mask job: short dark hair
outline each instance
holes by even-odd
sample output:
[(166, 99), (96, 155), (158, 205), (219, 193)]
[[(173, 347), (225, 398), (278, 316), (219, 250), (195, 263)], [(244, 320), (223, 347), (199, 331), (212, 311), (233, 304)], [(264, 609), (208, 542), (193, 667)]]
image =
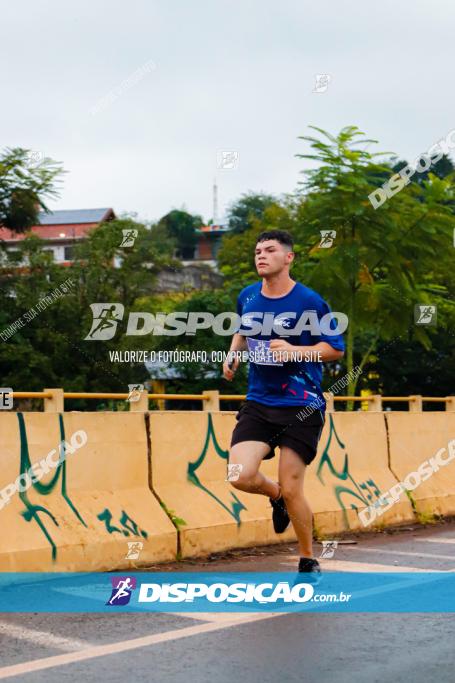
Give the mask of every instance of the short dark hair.
[(268, 240), (276, 240), (280, 243), (289, 247), (293, 252), (294, 243), (293, 239), (290, 233), (286, 231), (280, 230), (271, 230), (260, 233), (257, 239), (257, 243), (262, 242)]

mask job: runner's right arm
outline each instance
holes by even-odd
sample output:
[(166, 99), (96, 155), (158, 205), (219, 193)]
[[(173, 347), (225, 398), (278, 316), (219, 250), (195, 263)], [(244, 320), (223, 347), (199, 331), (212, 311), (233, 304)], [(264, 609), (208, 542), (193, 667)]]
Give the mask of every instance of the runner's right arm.
[[(223, 375), (226, 380), (231, 381), (234, 376), (239, 364), (239, 359), (236, 355), (232, 360), (228, 356), (223, 365)], [(233, 336), (231, 344), (230, 351), (237, 352), (246, 351), (248, 348), (247, 343), (245, 337), (237, 333)]]

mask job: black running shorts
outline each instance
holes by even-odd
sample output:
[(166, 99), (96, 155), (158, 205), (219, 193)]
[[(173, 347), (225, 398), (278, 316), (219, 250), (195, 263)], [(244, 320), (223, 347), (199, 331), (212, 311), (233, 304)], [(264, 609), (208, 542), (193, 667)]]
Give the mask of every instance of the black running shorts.
[(236, 415), (237, 424), (232, 434), (231, 447), (238, 443), (245, 441), (257, 441), (264, 442), (270, 445), (270, 451), (263, 459), (269, 459), (275, 456), (274, 450), (276, 446), (287, 446), (294, 450), (308, 466), (316, 456), (318, 442), (325, 422), (324, 414), (319, 410), (315, 410), (310, 416), (304, 416), (301, 420), (296, 417), (305, 408), (284, 406), (280, 407), (273, 407), (247, 400)]

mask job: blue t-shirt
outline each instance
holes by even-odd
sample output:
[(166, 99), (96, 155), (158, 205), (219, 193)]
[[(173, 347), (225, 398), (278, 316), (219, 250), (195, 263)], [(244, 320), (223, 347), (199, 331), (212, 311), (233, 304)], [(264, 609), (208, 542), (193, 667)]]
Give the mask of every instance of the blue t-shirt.
[[(242, 325), (238, 330), (239, 335), (249, 330), (254, 331), (254, 323), (263, 322), (263, 329), (257, 334), (245, 335), (250, 351), (250, 361), (247, 399), (271, 406), (304, 406), (317, 403), (317, 409), (325, 410), (325, 403), (321, 389), (322, 371), (322, 363), (315, 361), (292, 361), (281, 364), (265, 364), (253, 362), (251, 352), (256, 353), (254, 358), (260, 358), (257, 352), (258, 340), (283, 339), (294, 346), (312, 346), (322, 341), (326, 342), (335, 349), (344, 351), (344, 342), (341, 334), (326, 334), (331, 330), (337, 330), (337, 321), (331, 318), (331, 312), (328, 305), (319, 294), (297, 281), (289, 294), (274, 299), (261, 294), (262, 282), (258, 282), (243, 289), (238, 296), (237, 314), (242, 317)], [(279, 316), (277, 325), (276, 316), (291, 312), (289, 318)], [(294, 335), (288, 333), (293, 330), (299, 331), (303, 326), (307, 328)], [(254, 315), (254, 313), (264, 313), (263, 318)], [(275, 330), (271, 329), (272, 320), (275, 320)], [(324, 316), (327, 316), (322, 325), (318, 324)]]

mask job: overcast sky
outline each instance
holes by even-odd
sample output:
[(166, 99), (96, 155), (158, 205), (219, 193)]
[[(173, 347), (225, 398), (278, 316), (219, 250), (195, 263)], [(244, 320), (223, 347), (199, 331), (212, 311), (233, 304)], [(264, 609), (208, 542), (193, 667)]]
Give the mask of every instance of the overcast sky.
[[(453, 65), (454, 61), (455, 5), (451, 0), (415, 0), (411, 2), (350, 0), (228, 0), (69, 0), (5, 1), (1, 2), (0, 147), (23, 146), (62, 162), (67, 172), (60, 200), (50, 203), (51, 208), (113, 207), (116, 212), (137, 212), (141, 219), (155, 220), (173, 208), (184, 208), (207, 219), (212, 218), (212, 184), (217, 176), (221, 216), (229, 203), (250, 190), (277, 194), (294, 191), (305, 163), (293, 156), (306, 148), (296, 137), (309, 133), (308, 125), (316, 125), (334, 133), (353, 123), (379, 142), (378, 149), (395, 151), (400, 157), (412, 160), (455, 127)], [(217, 153), (234, 150), (238, 155), (237, 168), (217, 168)], [(313, 92), (317, 73), (330, 75), (326, 92)]]

